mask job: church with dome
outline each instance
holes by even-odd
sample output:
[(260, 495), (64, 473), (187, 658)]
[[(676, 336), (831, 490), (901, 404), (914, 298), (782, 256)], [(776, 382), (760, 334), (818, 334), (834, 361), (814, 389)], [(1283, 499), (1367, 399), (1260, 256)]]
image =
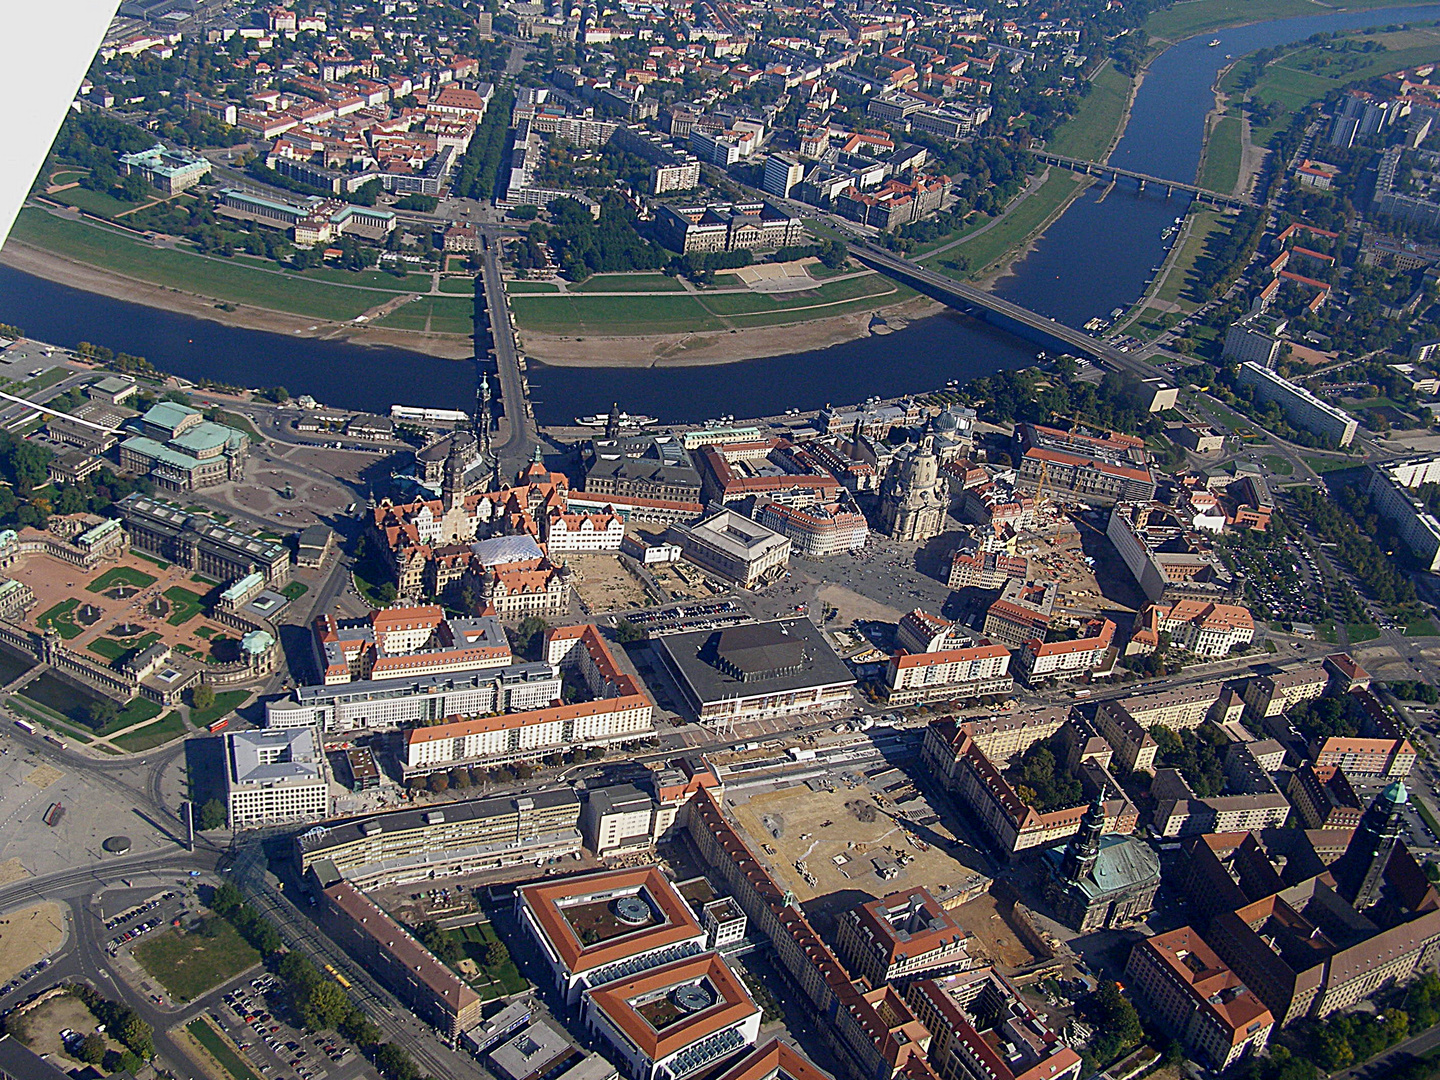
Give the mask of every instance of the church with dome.
[(1104, 793), (1100, 790), (1082, 820), (1079, 829), (1066, 844), (1057, 845), (1044, 852), (1047, 872), (1046, 898), (1057, 920), (1081, 933), (1124, 926), (1140, 921), (1152, 910), (1160, 882), (1160, 860), (1150, 845), (1130, 835), (1105, 834)]
[(919, 444), (901, 447), (893, 457), (881, 486), (878, 514), (880, 531), (893, 539), (923, 544), (943, 531), (949, 500), (948, 482), (940, 471), (941, 462), (935, 446), (936, 434), (928, 426)]

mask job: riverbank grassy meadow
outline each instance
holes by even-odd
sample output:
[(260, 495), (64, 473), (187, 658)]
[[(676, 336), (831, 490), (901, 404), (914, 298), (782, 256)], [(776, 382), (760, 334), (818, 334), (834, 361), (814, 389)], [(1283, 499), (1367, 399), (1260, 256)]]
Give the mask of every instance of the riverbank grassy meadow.
[(1241, 120), (1235, 116), (1226, 116), (1219, 119), (1210, 133), (1206, 145), (1204, 161), (1198, 183), (1202, 187), (1222, 193), (1232, 193), (1239, 180), (1242, 158), (1242, 131)]
[(642, 336), (784, 325), (850, 314), (912, 299), (915, 292), (879, 274), (869, 273), (827, 282), (801, 292), (775, 295), (748, 291), (697, 294), (600, 292), (581, 294), (531, 293), (514, 289), (515, 283), (507, 283), (512, 315), (519, 328), (550, 334), (613, 336)]
[(1198, 34), (1234, 26), (1301, 16), (1405, 6), (1413, 4), (1414, 0), (1345, 0), (1322, 7), (1310, 0), (1184, 0), (1149, 16), (1143, 29), (1151, 38), (1173, 43)]
[(992, 227), (969, 238), (954, 247), (921, 260), (928, 268), (957, 280), (980, 278), (997, 262), (1025, 243), (1030, 236), (1048, 222), (1086, 180), (1064, 169), (1052, 168), (1043, 184), (1033, 193), (1018, 204)]
[(454, 296), (420, 296), (375, 321), (375, 325), (397, 329), (435, 333), (469, 335), (473, 333), (474, 298)]
[(1133, 81), (1108, 63), (1099, 70), (1091, 81), (1088, 93), (1073, 116), (1058, 128), (1046, 143), (1046, 149), (1056, 154), (1094, 161), (1102, 160), (1118, 134), (1124, 119)]
[(266, 270), (230, 259), (204, 256), (181, 249), (155, 247), (139, 237), (108, 227), (58, 217), (30, 206), (22, 210), (10, 235), (16, 240), (102, 270), (190, 293), (197, 293), (216, 300), (334, 321), (347, 321), (407, 290), (400, 288), (351, 287), (279, 271)]

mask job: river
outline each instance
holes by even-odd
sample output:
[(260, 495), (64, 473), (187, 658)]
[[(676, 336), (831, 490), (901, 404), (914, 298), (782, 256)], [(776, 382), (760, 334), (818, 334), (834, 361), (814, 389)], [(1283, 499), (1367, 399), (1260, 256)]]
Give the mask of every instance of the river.
[[(535, 413), (541, 424), (567, 423), (575, 415), (608, 411), (611, 402), (673, 422), (692, 422), (727, 413), (748, 416), (923, 390), (1030, 362), (1034, 346), (959, 315), (944, 314), (915, 322), (905, 330), (820, 350), (728, 365), (679, 368), (566, 368), (532, 364), (529, 374)], [(0, 321), (16, 323), (37, 338), (72, 347), (82, 339), (146, 357), (162, 369), (191, 379), (204, 377), (247, 386), (279, 385), (339, 407), (386, 412), (392, 403), (466, 408), (473, 399), (473, 366), (411, 352), (239, 329), (75, 290), (0, 266)], [(1134, 302), (1167, 251), (1160, 232), (1187, 209), (1189, 199), (1152, 188), (1140, 194), (1127, 181), (1105, 194), (1105, 184), (1091, 185), (996, 286), (996, 293), (1073, 326)], [(1212, 85), (1226, 58), (1305, 39), (1315, 33), (1440, 18), (1440, 3), (1423, 6), (1305, 16), (1199, 35), (1169, 49), (1150, 65), (1111, 163), (1150, 174), (1193, 183), (1202, 147), (1204, 117), (1213, 104)]]

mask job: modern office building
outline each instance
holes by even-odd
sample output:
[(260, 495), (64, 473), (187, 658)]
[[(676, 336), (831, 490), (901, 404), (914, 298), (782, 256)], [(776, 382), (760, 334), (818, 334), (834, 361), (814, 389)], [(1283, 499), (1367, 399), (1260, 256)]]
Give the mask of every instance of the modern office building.
[(1440, 521), (1413, 492), (1422, 485), (1440, 483), (1440, 457), (1433, 456), (1370, 465), (1367, 493), (1373, 501), (1376, 511), (1387, 520), (1424, 569), (1434, 572), (1440, 569)]
[(517, 920), (537, 945), (550, 968), (557, 992), (570, 1005), (576, 1005), (587, 990), (704, 953), (707, 936), (691, 909), (658, 867), (652, 865), (635, 869), (615, 870), (520, 886), (515, 892)]
[(1292, 426), (1309, 431), (1342, 447), (1350, 445), (1358, 428), (1358, 421), (1345, 411), (1322, 400), (1305, 388), (1285, 379), (1272, 370), (1248, 359), (1240, 365), (1240, 385), (1255, 387), (1257, 400), (1262, 403), (1276, 402)]
[(562, 675), (551, 665), (541, 662), (445, 673), (294, 687), (288, 698), (266, 700), (265, 711), (267, 728), (313, 726), (326, 733), (367, 730), (386, 731), (416, 725), (432, 724), (450, 717), (541, 709), (562, 697)]
[(361, 886), (384, 886), (572, 856), (581, 850), (580, 799), (569, 787), (536, 791), (522, 796), (501, 796), (454, 801), (435, 807), (419, 807), (340, 820), (302, 832), (295, 838), (294, 859), (301, 874), (317, 866)]
[(328, 817), (330, 807), (324, 757), (309, 727), (285, 731), (248, 731), (231, 733), (225, 737), (228, 815), (230, 828), (237, 829), (294, 821), (307, 822)]

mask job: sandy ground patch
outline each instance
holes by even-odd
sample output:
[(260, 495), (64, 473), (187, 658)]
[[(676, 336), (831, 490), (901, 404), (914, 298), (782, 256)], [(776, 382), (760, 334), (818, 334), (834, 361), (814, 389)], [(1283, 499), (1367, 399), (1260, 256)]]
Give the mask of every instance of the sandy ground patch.
[(650, 602), (641, 583), (614, 556), (595, 554), (578, 554), (570, 556), (569, 563), (578, 576), (576, 590), (581, 601), (591, 613), (598, 613), (644, 607)]
[(14, 975), (47, 956), (62, 944), (65, 934), (63, 912), (57, 903), (45, 902), (0, 917), (0, 981), (8, 982)]
[(51, 766), (42, 764), (34, 769), (24, 780), (38, 788), (43, 790), (63, 778), (65, 774), (61, 771)]
[(836, 618), (837, 625), (849, 625), (857, 621), (898, 622), (904, 613), (897, 609), (870, 599), (843, 586), (837, 585), (825, 585), (818, 592), (818, 598), (840, 611)]
[(7, 885), (30, 876), (30, 871), (26, 869), (19, 858), (11, 858), (0, 863), (0, 886)]
[(971, 957), (984, 957), (1007, 969), (1018, 968), (1039, 959), (1022, 942), (1002, 913), (1003, 907), (988, 892), (956, 908), (952, 913), (956, 920), (975, 935), (969, 949)]
[(24, 1014), (24, 1022), (28, 1040), (27, 1045), (36, 1054), (44, 1057), (63, 1071), (84, 1068), (83, 1064), (67, 1056), (59, 1032), (68, 1029), (83, 1032), (93, 1031), (98, 1022), (88, 1008), (76, 998), (67, 994), (59, 994)]

